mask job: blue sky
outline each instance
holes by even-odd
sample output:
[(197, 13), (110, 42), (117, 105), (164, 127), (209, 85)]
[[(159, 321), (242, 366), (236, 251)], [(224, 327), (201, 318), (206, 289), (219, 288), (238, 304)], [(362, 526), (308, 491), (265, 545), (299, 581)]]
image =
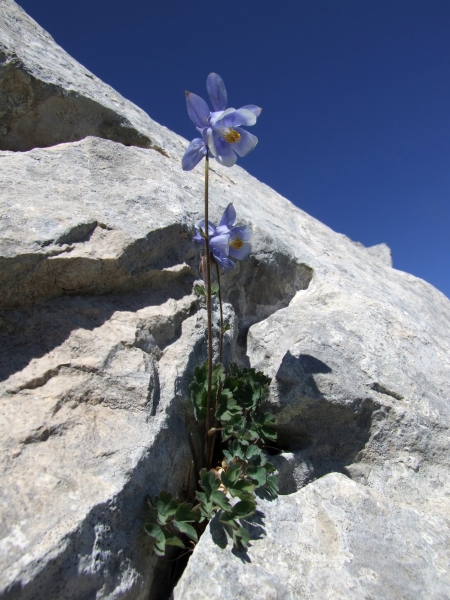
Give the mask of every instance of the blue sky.
[(450, 0), (170, 0), (79, 0), (70, 3), (59, 0), (19, 0), (19, 4), (72, 56), (155, 119), (190, 140), (197, 135), (186, 113), (184, 94), (186, 89), (206, 97), (205, 80), (211, 70), (221, 74), (226, 84), (231, 107), (254, 103), (263, 107), (263, 112), (252, 132), (261, 140), (255, 150), (238, 164), (333, 229), (367, 245), (386, 242), (393, 251), (394, 266), (425, 279), (450, 297)]

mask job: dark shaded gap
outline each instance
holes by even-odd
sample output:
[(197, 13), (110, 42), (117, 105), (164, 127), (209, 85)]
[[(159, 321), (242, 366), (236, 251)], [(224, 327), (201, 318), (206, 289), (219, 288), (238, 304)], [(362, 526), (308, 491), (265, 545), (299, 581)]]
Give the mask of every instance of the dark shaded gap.
[(268, 254), (261, 254), (237, 263), (235, 268), (223, 277), (223, 283), (224, 301), (231, 303), (238, 317), (239, 328), (237, 341), (238, 351), (244, 363), (249, 363), (246, 354), (246, 349), (248, 330), (252, 325), (265, 319), (279, 310), (288, 306), (290, 302), (297, 292), (308, 288), (314, 273), (312, 268), (280, 252), (275, 252)]

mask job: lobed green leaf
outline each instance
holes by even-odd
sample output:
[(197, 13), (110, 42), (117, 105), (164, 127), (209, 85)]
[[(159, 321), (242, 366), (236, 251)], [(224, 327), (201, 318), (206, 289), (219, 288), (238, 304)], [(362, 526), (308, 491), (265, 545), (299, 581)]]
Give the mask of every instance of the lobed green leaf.
[(199, 296), (206, 296), (206, 290), (204, 285), (196, 284), (194, 287), (194, 292)]
[(203, 468), (200, 473), (200, 484), (208, 498), (208, 501), (211, 496), (212, 492), (216, 491), (220, 486), (220, 481), (216, 477), (214, 473)]
[(263, 466), (251, 465), (247, 469), (246, 474), (254, 484), (258, 487), (262, 486), (266, 484), (267, 476), (267, 471)]
[(176, 536), (164, 529), (160, 526), (156, 524), (146, 524), (144, 527), (147, 534), (155, 539), (154, 550), (157, 555), (161, 556), (165, 556), (166, 545), (177, 546), (181, 548), (185, 548), (185, 546), (181, 540)]
[(195, 542), (199, 541), (198, 540), (198, 535), (196, 531), (193, 526), (188, 523), (184, 521), (179, 521), (175, 520), (174, 519), (173, 524), (176, 530), (181, 533), (186, 534), (189, 538)]

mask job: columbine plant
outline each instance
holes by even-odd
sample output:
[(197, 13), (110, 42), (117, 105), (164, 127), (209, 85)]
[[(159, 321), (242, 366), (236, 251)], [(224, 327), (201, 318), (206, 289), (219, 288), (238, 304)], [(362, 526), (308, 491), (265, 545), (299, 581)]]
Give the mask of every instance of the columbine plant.
[[(240, 521), (252, 515), (256, 509), (255, 489), (262, 488), (266, 495), (276, 496), (278, 491), (277, 479), (273, 474), (275, 468), (269, 463), (263, 450), (265, 443), (276, 440), (273, 415), (261, 412), (260, 405), (268, 390), (270, 379), (253, 369), (241, 369), (233, 363), (226, 368), (222, 363), (223, 337), (231, 326), (224, 324), (223, 316), (220, 271), (226, 272), (235, 266), (234, 260), (243, 260), (249, 255), (252, 232), (248, 226), (235, 226), (236, 212), (232, 203), (227, 206), (217, 227), (209, 222), (208, 190), (209, 186), (209, 159), (213, 158), (226, 167), (234, 166), (238, 156), (245, 156), (257, 145), (258, 139), (241, 127), (254, 125), (262, 109), (254, 105), (248, 105), (239, 109), (227, 108), (227, 95), (224, 83), (219, 75), (212, 73), (207, 77), (207, 88), (214, 111), (197, 95), (186, 92), (188, 114), (201, 135), (190, 143), (182, 159), (182, 168), (187, 171), (192, 169), (205, 157), (205, 218), (195, 224), (196, 234), (192, 241), (201, 243), (205, 249), (200, 265), (205, 285), (195, 285), (196, 294), (206, 297), (207, 319), (207, 362), (194, 368), (194, 379), (189, 387), (196, 421), (204, 423), (203, 456), (197, 456), (190, 436), (193, 459), (188, 477), (187, 488), (189, 494), (192, 469), (196, 469), (199, 479), (193, 503), (180, 501), (163, 491), (150, 502), (154, 522), (145, 525), (147, 533), (155, 539), (154, 551), (163, 556), (168, 546), (192, 549), (208, 521), (218, 512), (220, 521), (232, 538), (237, 550), (245, 550), (249, 541), (248, 533)], [(213, 362), (212, 296), (217, 294), (220, 311), (220, 337), (218, 363)], [(214, 461), (217, 435), (221, 436), (221, 459)], [(212, 264), (215, 268), (216, 281), (212, 282)]]

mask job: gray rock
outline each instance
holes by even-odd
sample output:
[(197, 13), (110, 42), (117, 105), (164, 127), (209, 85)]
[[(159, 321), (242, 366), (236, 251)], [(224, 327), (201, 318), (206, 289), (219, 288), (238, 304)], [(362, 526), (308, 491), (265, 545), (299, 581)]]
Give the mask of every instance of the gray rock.
[(188, 433), (183, 407), (187, 384), (184, 375), (198, 355), (202, 344), (204, 320), (201, 313), (190, 316), (194, 298), (190, 295), (174, 300), (171, 295), (151, 292), (105, 298), (63, 298), (23, 310), (3, 313), (2, 332), (8, 331), (8, 354), (2, 362), (1, 406), (2, 483), (0, 560), (2, 565), (1, 598), (70, 598), (91, 597), (93, 590), (101, 590), (105, 597), (147, 597), (150, 582), (148, 573), (156, 563), (142, 531), (145, 497), (165, 488), (177, 494), (184, 483), (191, 456), (185, 443)]
[(35, 147), (46, 147), (65, 142), (79, 140), (90, 135), (113, 140), (123, 144), (154, 149), (166, 156), (171, 148), (162, 148), (160, 132), (164, 129), (149, 118), (143, 111), (100, 80), (71, 57), (30, 17), (12, 0), (1, 0), (0, 5), (0, 150), (29, 150)]
[(391, 249), (384, 243), (382, 243), (366, 248), (366, 252), (372, 256), (377, 258), (384, 263), (392, 267), (393, 263)]
[(379, 261), (388, 266), (393, 266), (392, 254), (390, 249), (388, 245), (384, 243), (379, 244), (369, 247), (364, 247), (364, 245), (359, 242), (353, 242), (357, 247), (362, 248), (372, 257), (379, 260)]
[(445, 513), (449, 508), (449, 484), (450, 358), (448, 300), (441, 296), (434, 310), (428, 303), (431, 299), (420, 280), (412, 281), (410, 286), (403, 275), (403, 292), (395, 293), (395, 286), (385, 285), (391, 272), (400, 284), (401, 278), (397, 271), (386, 270), (386, 280), (375, 279), (368, 286), (361, 275), (352, 283), (350, 278), (339, 277), (313, 281), (306, 292), (299, 292), (290, 305), (250, 328), (246, 348), (251, 364), (273, 378), (268, 405), (276, 416), (282, 444), (290, 452), (302, 450), (301, 458), (318, 477), (332, 471), (340, 471), (400, 501), (429, 510)]
[(174, 591), (174, 600), (234, 599), (283, 600), (298, 600), (302, 598), (409, 600), (420, 598), (441, 599), (450, 597), (450, 578), (448, 572), (448, 543), (449, 521), (441, 516), (425, 516), (413, 509), (397, 505), (371, 489), (352, 481), (343, 475), (334, 473), (326, 475), (294, 494), (283, 496), (272, 502), (261, 501), (258, 514), (248, 526), (251, 536), (251, 544), (247, 553), (231, 552), (231, 546), (217, 520), (213, 521), (199, 542), (180, 581)]
[[(191, 454), (186, 440), (193, 421), (186, 390), (194, 365), (205, 359), (204, 310), (192, 295), (200, 251), (191, 243), (193, 224), (203, 213), (203, 174), (201, 166), (186, 174), (179, 166), (187, 141), (157, 124), (66, 55), (12, 0), (0, 1), (0, 111), (4, 132), (0, 155), (1, 220), (0, 225), (1, 444), (2, 448), (0, 558), (2, 599), (155, 598), (162, 593), (163, 573), (143, 532), (146, 496), (162, 489), (182, 493)], [(401, 552), (414, 565), (433, 554), (435, 522), (445, 539), (444, 517), (449, 509), (450, 300), (424, 281), (391, 268), (384, 252), (366, 249), (320, 223), (238, 167), (229, 170), (212, 163), (210, 184), (212, 220), (216, 222), (229, 202), (234, 202), (240, 222), (254, 227), (253, 254), (223, 278), (226, 314), (233, 327), (227, 339), (227, 356), (264, 370), (273, 379), (267, 404), (277, 417), (282, 456), (274, 457), (282, 477), (282, 491), (304, 499), (317, 488), (332, 504), (352, 496), (343, 483), (335, 488), (322, 482), (344, 480), (329, 473), (344, 472), (359, 484), (346, 481), (358, 498), (381, 498), (380, 519), (408, 518), (422, 537), (423, 554), (418, 557), (415, 536), (406, 551), (397, 533), (384, 548), (393, 565)], [(306, 572), (311, 571), (311, 586), (321, 587), (315, 556), (298, 547)], [(57, 123), (60, 103), (74, 111), (74, 130)], [(390, 571), (379, 566), (378, 592), (389, 598)], [(373, 553), (358, 545), (358, 564), (372, 570)], [(424, 578), (414, 588), (430, 598), (439, 584)], [(349, 520), (357, 522), (366, 511), (357, 500)], [(100, 124), (113, 113), (116, 125), (106, 133)], [(242, 579), (258, 590), (250, 565)], [(19, 81), (28, 82), (23, 95), (15, 92)]]

